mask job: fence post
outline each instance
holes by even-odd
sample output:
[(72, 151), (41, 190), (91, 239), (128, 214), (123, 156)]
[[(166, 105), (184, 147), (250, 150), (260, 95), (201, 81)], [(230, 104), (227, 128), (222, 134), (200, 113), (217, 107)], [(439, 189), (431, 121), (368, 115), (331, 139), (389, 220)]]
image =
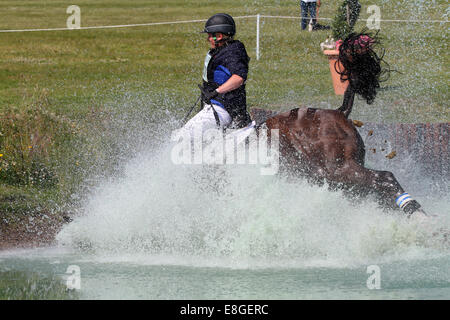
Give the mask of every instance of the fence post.
[(259, 46), (260, 28), (260, 14), (257, 14), (256, 29), (256, 58), (258, 61), (260, 57)]

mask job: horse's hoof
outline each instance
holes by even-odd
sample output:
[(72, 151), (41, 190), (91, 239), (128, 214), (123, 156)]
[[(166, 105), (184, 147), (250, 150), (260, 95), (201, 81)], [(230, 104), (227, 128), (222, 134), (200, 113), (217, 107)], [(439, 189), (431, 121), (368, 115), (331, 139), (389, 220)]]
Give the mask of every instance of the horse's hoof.
[(422, 210), (423, 209), (418, 209), (409, 215), (408, 218), (412, 219), (413, 220), (420, 221), (424, 221), (431, 217)]
[(430, 228), (434, 225), (436, 224), (437, 220), (435, 219), (438, 215), (430, 214), (426, 213), (423, 209), (418, 209), (408, 216), (408, 218), (415, 222), (418, 222), (419, 224), (426, 225)]
[(402, 209), (409, 217), (413, 215), (414, 213), (419, 212), (423, 213), (425, 215), (427, 214), (421, 209), (421, 205), (415, 200), (410, 200), (410, 201), (406, 203)]

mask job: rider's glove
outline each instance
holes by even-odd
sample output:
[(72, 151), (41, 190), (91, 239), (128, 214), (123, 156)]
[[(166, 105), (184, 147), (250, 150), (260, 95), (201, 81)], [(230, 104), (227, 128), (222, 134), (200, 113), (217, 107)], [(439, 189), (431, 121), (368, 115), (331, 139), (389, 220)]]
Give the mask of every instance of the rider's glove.
[(198, 85), (201, 91), (202, 95), (202, 101), (207, 104), (211, 104), (211, 99), (212, 99), (218, 96), (220, 94), (216, 91), (218, 90), (209, 90), (200, 85)]

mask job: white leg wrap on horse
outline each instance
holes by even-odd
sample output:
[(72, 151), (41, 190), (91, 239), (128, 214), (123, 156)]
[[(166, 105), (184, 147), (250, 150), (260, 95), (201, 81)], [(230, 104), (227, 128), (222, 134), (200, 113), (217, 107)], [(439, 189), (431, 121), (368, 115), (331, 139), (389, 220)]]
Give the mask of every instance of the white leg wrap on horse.
[(413, 199), (409, 194), (405, 192), (406, 193), (404, 193), (397, 197), (396, 202), (397, 205), (402, 209), (404, 208), (407, 203), (413, 200)]

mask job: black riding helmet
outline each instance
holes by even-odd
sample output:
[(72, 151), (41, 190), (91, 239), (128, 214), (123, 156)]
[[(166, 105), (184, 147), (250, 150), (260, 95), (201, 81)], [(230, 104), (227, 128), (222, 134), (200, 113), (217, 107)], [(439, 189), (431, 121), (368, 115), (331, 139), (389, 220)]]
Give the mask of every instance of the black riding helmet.
[(230, 15), (223, 13), (219, 13), (210, 17), (206, 22), (205, 27), (202, 33), (220, 33), (232, 36), (236, 33), (236, 28), (234, 20)]

